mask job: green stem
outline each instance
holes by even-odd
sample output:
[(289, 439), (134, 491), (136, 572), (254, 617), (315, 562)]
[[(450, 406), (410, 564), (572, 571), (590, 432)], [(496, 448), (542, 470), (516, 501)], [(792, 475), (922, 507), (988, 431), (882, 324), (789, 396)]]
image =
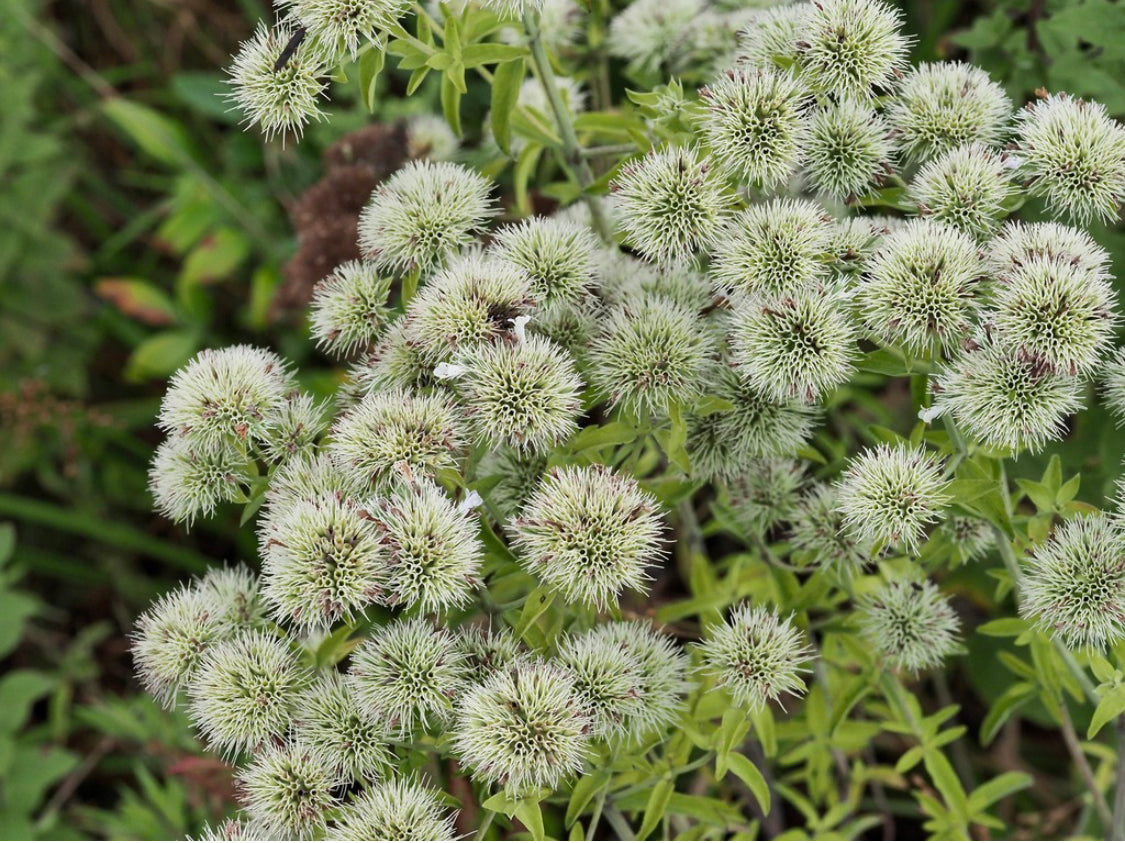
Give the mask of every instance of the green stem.
[(1061, 696), (1057, 701), (1060, 714), (1060, 723), (1065, 745), (1083, 780), (1092, 797), (1095, 809), (1105, 829), (1111, 828), (1113, 819), (1103, 793), (1098, 786), (1096, 780), (1082, 749), (1065, 701)]
[(106, 521), (101, 518), (61, 507), (54, 504), (27, 499), (16, 495), (0, 494), (0, 516), (8, 517), (71, 534), (80, 535), (115, 547), (140, 553), (162, 560), (191, 573), (203, 573), (210, 567), (212, 560), (194, 551), (153, 537), (128, 525)]
[(528, 12), (523, 17), (533, 64), (555, 118), (562, 140), (562, 155), (566, 168), (570, 171), (581, 190), (590, 212), (593, 225), (605, 243), (613, 243), (610, 227), (597, 197), (588, 192), (595, 179), (588, 162), (583, 156), (570, 113), (563, 100), (541, 36), (537, 13)]
[(1125, 840), (1125, 716), (1119, 716), (1115, 721), (1115, 726), (1117, 757), (1115, 791), (1111, 832), (1111, 840)]

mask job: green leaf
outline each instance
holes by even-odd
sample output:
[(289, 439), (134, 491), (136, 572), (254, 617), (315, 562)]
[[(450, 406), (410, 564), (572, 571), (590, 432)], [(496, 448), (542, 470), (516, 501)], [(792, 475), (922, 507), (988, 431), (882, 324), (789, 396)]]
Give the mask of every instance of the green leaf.
[(167, 116), (140, 104), (121, 97), (113, 97), (102, 101), (103, 112), (140, 148), (159, 162), (172, 167), (182, 167), (193, 162), (193, 152), (188, 133), (182, 125)]
[(195, 285), (223, 279), (231, 275), (247, 257), (250, 251), (250, 243), (240, 231), (230, 227), (222, 227), (206, 237), (189, 252), (180, 273), (177, 284), (182, 296), (184, 289)]
[(460, 102), (462, 93), (457, 87), (450, 73), (446, 73), (442, 78), (441, 89), (441, 101), (445, 118), (450, 127), (459, 138), (462, 134), (460, 115)]
[(1087, 739), (1093, 739), (1106, 723), (1125, 713), (1125, 684), (1114, 688), (1103, 695), (1092, 717), (1087, 733)]
[(0, 566), (6, 565), (11, 559), (16, 546), (16, 530), (14, 525), (10, 523), (0, 523)]
[(663, 818), (674, 789), (674, 780), (669, 776), (665, 776), (655, 785), (650, 794), (645, 808), (643, 821), (637, 837), (646, 838), (654, 830)]
[(1036, 691), (1034, 686), (1029, 683), (1018, 683), (1008, 688), (994, 703), (984, 719), (980, 728), (981, 743), (986, 746), (990, 744), (1003, 726), (1021, 707), (1034, 698)]
[(121, 313), (149, 325), (160, 326), (175, 324), (178, 318), (174, 303), (164, 291), (145, 281), (134, 278), (101, 278), (94, 284), (94, 290), (98, 296), (111, 304)]
[(732, 752), (729, 756), (728, 763), (731, 771), (743, 781), (750, 790), (761, 808), (763, 815), (770, 814), (771, 797), (768, 785), (759, 769), (747, 758), (740, 753)]
[(586, 774), (577, 781), (572, 790), (565, 817), (565, 824), (568, 828), (574, 825), (598, 791), (602, 789), (610, 781), (610, 774), (603, 769)]
[(569, 448), (572, 453), (577, 454), (588, 450), (611, 446), (632, 443), (637, 437), (638, 431), (630, 425), (621, 421), (613, 421), (603, 425), (591, 425), (581, 430), (569, 443)]
[(493, 43), (475, 44), (464, 47), (460, 58), (465, 68), (470, 69), (482, 65), (506, 63), (525, 58), (528, 50), (524, 47)]
[(142, 341), (134, 350), (125, 366), (125, 378), (134, 382), (166, 377), (186, 363), (198, 348), (198, 337), (194, 331), (186, 330), (165, 331), (151, 336)]
[(491, 111), (490, 118), (493, 135), (504, 154), (511, 154), (510, 143), (511, 117), (516, 107), (520, 88), (525, 74), (526, 62), (522, 58), (503, 64), (496, 68), (493, 79), (491, 97)]
[(697, 416), (703, 417), (722, 412), (729, 412), (734, 410), (735, 406), (731, 401), (715, 396), (705, 396), (697, 401), (692, 409), (692, 413)]
[(523, 606), (519, 620), (514, 631), (515, 636), (522, 639), (535, 622), (549, 609), (555, 598), (554, 592), (548, 590), (543, 586), (538, 586), (528, 595)]
[(359, 81), (362, 99), (369, 113), (374, 112), (376, 103), (377, 84), (379, 76), (384, 67), (386, 53), (380, 49), (371, 49), (362, 55), (360, 62), (360, 70)]
[(24, 724), (34, 703), (48, 694), (57, 686), (58, 680), (47, 674), (37, 671), (21, 669), (10, 672), (0, 680), (0, 734), (13, 734)]
[(546, 838), (541, 808), (539, 799), (528, 797), (519, 800), (516, 805), (514, 815), (527, 828), (532, 840), (545, 840)]
[(970, 813), (975, 814), (985, 810), (1002, 799), (1012, 794), (1029, 787), (1034, 783), (1031, 775), (1021, 772), (1007, 772), (976, 788), (970, 796), (968, 802)]
[(976, 632), (991, 637), (1002, 637), (1015, 638), (1027, 631), (1030, 627), (1026, 619), (1013, 617), (1014, 618), (1003, 618), (987, 622), (977, 627)]

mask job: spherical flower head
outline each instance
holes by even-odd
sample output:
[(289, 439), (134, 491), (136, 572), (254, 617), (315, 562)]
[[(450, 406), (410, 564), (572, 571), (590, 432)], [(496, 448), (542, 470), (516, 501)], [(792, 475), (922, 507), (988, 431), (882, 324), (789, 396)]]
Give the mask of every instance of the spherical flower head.
[(570, 354), (549, 340), (535, 336), (526, 336), (522, 341), (494, 345), (482, 344), (470, 348), (456, 358), (456, 385), (476, 439), (492, 448), (505, 446), (532, 453), (544, 452), (565, 441), (577, 431), (577, 420), (582, 408), (581, 394), (583, 385)]
[(197, 589), (210, 603), (209, 613), (222, 623), (230, 625), (234, 630), (258, 628), (266, 622), (266, 607), (259, 578), (247, 566), (241, 565), (217, 567), (210, 569), (198, 584)]
[(1103, 397), (1106, 405), (1119, 421), (1125, 420), (1125, 348), (1119, 348), (1114, 355), (1105, 365), (1100, 376)]
[(266, 461), (272, 464), (281, 464), (293, 458), (296, 454), (311, 451), (329, 423), (326, 411), (327, 402), (318, 402), (310, 393), (292, 392), (283, 403), (273, 409), (266, 417), (266, 438), (261, 449)]
[(1109, 254), (1085, 232), (1069, 226), (1051, 222), (1029, 223), (1014, 221), (1007, 223), (994, 239), (989, 242), (986, 255), (986, 268), (991, 275), (1002, 281), (1025, 263), (1034, 258), (1043, 258), (1071, 265), (1077, 273), (1103, 277), (1108, 273), (1110, 262)]
[(433, 373), (433, 362), (428, 359), (414, 333), (412, 320), (404, 315), (396, 319), (384, 332), (376, 345), (349, 369), (344, 389), (349, 396), (358, 401), (370, 393), (393, 390), (418, 390), (433, 387), (439, 383)]
[(460, 144), (459, 140), (443, 117), (431, 114), (424, 113), (411, 116), (407, 122), (407, 148), (408, 156), (413, 159), (428, 159), (432, 161), (448, 160), (456, 154)]
[(907, 57), (909, 42), (899, 31), (902, 20), (902, 12), (882, 0), (821, 0), (807, 5), (798, 30), (797, 48), (802, 79), (817, 92), (868, 100), (893, 86)]
[(805, 479), (804, 465), (795, 460), (774, 458), (757, 460), (746, 470), (729, 482), (729, 500), (730, 510), (739, 527), (751, 535), (764, 536), (780, 523), (791, 520), (797, 512)]
[(339, 266), (314, 288), (310, 309), (310, 325), (312, 334), (320, 347), (339, 357), (346, 357), (373, 344), (379, 336), (388, 319), (387, 302), (392, 279), (381, 275), (372, 264), (364, 261), (349, 261)]
[(877, 216), (864, 216), (837, 220), (832, 227), (828, 250), (833, 266), (838, 273), (848, 276), (857, 274), (865, 267), (867, 262), (885, 237), (901, 226), (902, 219)]
[(627, 243), (648, 260), (658, 262), (679, 262), (715, 244), (725, 224), (733, 200), (723, 177), (695, 147), (668, 147), (648, 153), (644, 158), (624, 164), (612, 185), (621, 230)]
[(581, 770), (589, 749), (591, 722), (584, 703), (569, 672), (559, 666), (537, 658), (528, 658), (496, 673), (484, 683), (471, 688), (460, 698), (453, 734), (453, 751), (477, 781), (503, 785), (509, 793), (519, 794), (538, 788), (554, 789), (563, 781)]
[(672, 401), (687, 402), (700, 391), (700, 377), (713, 344), (696, 314), (660, 295), (632, 296), (605, 317), (600, 332), (589, 351), (589, 375), (592, 385), (612, 402), (629, 412), (640, 415), (665, 412)]
[(754, 711), (764, 708), (769, 701), (776, 701), (786, 694), (799, 695), (805, 691), (805, 683), (800, 674), (807, 671), (802, 666), (812, 656), (802, 634), (789, 618), (782, 618), (774, 611), (765, 607), (742, 603), (732, 610), (728, 619), (710, 629), (705, 640), (698, 645), (706, 671), (714, 675), (720, 686), (725, 688), (736, 705)]
[(812, 437), (821, 416), (819, 407), (797, 402), (774, 403), (749, 386), (729, 361), (720, 360), (708, 367), (704, 389), (705, 394), (730, 402), (734, 408), (730, 410), (720, 410), (703, 415), (692, 413), (687, 416), (687, 448), (691, 462), (692, 476), (706, 480), (722, 479), (733, 480), (753, 469), (758, 458), (793, 455)]
[(942, 525), (940, 529), (951, 545), (958, 561), (967, 563), (979, 559), (995, 546), (995, 537), (992, 527), (986, 520), (972, 516), (955, 515), (947, 519)]
[(241, 819), (227, 818), (214, 827), (207, 822), (204, 826), (199, 837), (191, 839), (202, 841), (266, 841), (271, 839), (266, 829)]
[(977, 239), (986, 239), (999, 227), (1007, 211), (1005, 206), (1015, 190), (1010, 178), (1011, 171), (1000, 154), (980, 144), (972, 144), (956, 148), (924, 164), (909, 189), (909, 194), (923, 215), (952, 226)]
[(559, 300), (552, 301), (536, 308), (534, 318), (527, 327), (534, 333), (547, 338), (568, 351), (577, 362), (586, 362), (588, 348), (597, 330), (599, 315), (599, 301), (592, 297), (574, 304)]
[(500, 229), (493, 243), (492, 250), (499, 259), (515, 265), (531, 279), (533, 298), (542, 303), (558, 300), (573, 303), (586, 296), (595, 279), (595, 255), (600, 244), (590, 228), (567, 218), (534, 218)]
[(342, 841), (367, 840), (401, 841), (412, 840), (452, 840), (457, 838), (453, 813), (446, 806), (438, 792), (426, 787), (415, 778), (394, 778), (374, 784), (341, 808), (339, 820), (329, 830), (328, 839)]
[(209, 745), (230, 756), (253, 750), (286, 733), (297, 694), (305, 680), (305, 675), (287, 641), (260, 631), (245, 631), (228, 640), (220, 642), (207, 650), (188, 687), (190, 717)]
[(580, 635), (565, 638), (559, 646), (557, 660), (568, 672), (590, 718), (590, 733), (592, 738), (612, 740), (624, 736), (628, 719), (634, 718), (642, 711), (644, 704), (640, 697), (640, 669), (635, 655), (599, 633), (599, 626)]
[(808, 133), (808, 92), (794, 74), (772, 68), (735, 68), (728, 70), (699, 93), (706, 110), (702, 123), (702, 129), (713, 157), (735, 178), (764, 190), (772, 190), (788, 181), (803, 157)]
[(294, 734), (297, 741), (329, 767), (343, 781), (361, 780), (368, 781), (380, 778), (393, 762), (389, 744), (391, 734), (385, 721), (360, 708), (355, 699), (351, 685), (338, 673), (333, 670), (322, 676), (298, 696), (293, 713)]
[(1099, 366), (1110, 345), (1117, 320), (1115, 294), (1109, 277), (1087, 274), (1068, 262), (1035, 256), (1008, 273), (993, 291), (990, 324), (997, 332), (999, 341), (1014, 351), (1036, 359), (1044, 365), (1066, 374), (1089, 374)]
[(812, 114), (805, 146), (805, 172), (814, 188), (822, 195), (838, 201), (866, 194), (871, 188), (880, 186), (885, 176), (891, 171), (895, 153), (888, 124), (867, 105), (846, 99), (836, 103), (823, 105)]
[(955, 613), (936, 585), (928, 580), (920, 582), (901, 580), (888, 583), (878, 591), (861, 599), (858, 608), (860, 628), (867, 641), (896, 669), (912, 673), (940, 666), (947, 656), (955, 650), (960, 623)]
[(331, 64), (339, 61), (345, 56), (354, 61), (365, 44), (375, 49), (384, 49), (382, 33), (395, 24), (410, 6), (401, 0), (281, 0), (278, 6), (287, 10), (291, 19), (307, 31), (307, 37), (321, 50), (325, 63)]
[(303, 630), (326, 630), (340, 620), (353, 620), (385, 594), (383, 574), (388, 560), (378, 530), (370, 515), (351, 501), (331, 494), (299, 501), (288, 508), (283, 519), (270, 521), (264, 524), (259, 536), (263, 563), (263, 592), (274, 616), (280, 622), (289, 622)]
[(465, 655), (468, 673), (468, 682), (475, 684), (483, 683), (495, 673), (508, 668), (519, 659), (526, 655), (521, 643), (508, 628), (494, 627), (469, 626), (461, 629), (459, 645)]
[(198, 515), (212, 516), (219, 503), (237, 501), (252, 482), (249, 460), (233, 447), (203, 448), (196, 445), (186, 437), (173, 434), (158, 447), (149, 470), (149, 489), (153, 497), (156, 511), (163, 516), (190, 527)]
[(531, 280), (522, 269), (489, 255), (470, 252), (433, 277), (411, 303), (408, 313), (419, 351), (433, 364), (450, 359), (457, 350), (476, 344), (517, 339), (514, 320), (528, 313), (534, 302), (531, 296)]
[(229, 616), (217, 611), (213, 593), (191, 586), (182, 586), (161, 598), (137, 619), (131, 649), (135, 668), (142, 685), (164, 708), (171, 708), (179, 692), (187, 687), (208, 649), (231, 635), (233, 631)]
[(479, 572), (483, 550), (478, 534), (479, 524), (472, 510), (455, 504), (436, 484), (426, 479), (418, 479), (411, 488), (402, 490), (372, 508), (382, 534), (382, 540), (389, 552), (385, 584), (388, 604), (419, 608), (428, 613), (461, 606), (468, 602)]
[(518, 19), (529, 13), (536, 13), (543, 5), (545, 0), (482, 0), (482, 5), (492, 10), (502, 19)]
[(656, 498), (641, 489), (633, 478), (616, 474), (602, 465), (551, 469), (514, 524), (515, 546), (525, 567), (548, 585), (561, 592), (566, 599), (602, 609), (615, 604), (622, 589), (646, 590), (647, 569), (660, 557), (661, 527)]
[(831, 232), (831, 219), (822, 206), (806, 200), (779, 198), (753, 205), (735, 216), (714, 250), (710, 273), (715, 283), (749, 295), (775, 295), (814, 284), (825, 276), (829, 268), (825, 258)]
[(1023, 581), (1024, 598), (1021, 613), (1042, 630), (1063, 641), (1068, 645), (1105, 650), (1112, 647), (1125, 638), (1125, 540), (1120, 527), (1104, 512), (1072, 519), (1058, 526), (1048, 540), (1034, 547), (1029, 556), (1027, 574)]
[(166, 433), (179, 435), (194, 449), (213, 453), (227, 446), (260, 443), (268, 438), (267, 415), (285, 400), (294, 387), (293, 379), (284, 361), (272, 352), (247, 345), (239, 345), (217, 350), (204, 349), (175, 374), (161, 405), (158, 424)]
[(460, 165), (447, 162), (410, 161), (378, 187), (361, 213), (358, 226), (360, 248), (379, 271), (402, 272), (427, 269), (443, 262), (473, 240), (497, 211), (490, 197), (492, 185), (485, 177)]
[(975, 440), (995, 450), (1013, 454), (1026, 450), (1033, 453), (1040, 451), (1048, 442), (1058, 439), (1065, 432), (1067, 418), (1082, 409), (1082, 388), (1080, 380), (1058, 372), (1035, 357), (1010, 350), (994, 342), (982, 340), (974, 349), (958, 356), (939, 373), (934, 385), (935, 408), (942, 412), (949, 412), (959, 427)]
[(883, 444), (866, 450), (852, 461), (837, 487), (838, 509), (843, 516), (846, 529), (857, 541), (869, 541), (885, 546), (903, 546), (914, 553), (924, 536), (927, 525), (937, 520), (951, 499), (947, 492), (948, 481), (943, 477), (941, 461), (920, 448), (904, 444), (894, 446)]
[(681, 647), (669, 636), (643, 621), (620, 621), (599, 624), (592, 633), (604, 646), (613, 645), (628, 654), (634, 662), (634, 680), (640, 707), (626, 713), (623, 720), (624, 734), (622, 740), (636, 743), (656, 734), (663, 732), (677, 720), (683, 706), (683, 698), (692, 687), (687, 678), (690, 660)]
[(323, 834), (328, 814), (337, 808), (338, 800), (332, 791), (340, 783), (332, 768), (317, 755), (298, 742), (268, 746), (255, 756), (254, 760), (241, 771), (236, 782), (237, 793), (251, 821), (267, 830), (270, 839), (314, 839)]
[(512, 448), (499, 448), (488, 452), (478, 464), (476, 474), (484, 497), (506, 521), (514, 517), (540, 485), (548, 464), (548, 455), (522, 452)]
[(670, 59), (679, 36), (703, 10), (702, 0), (637, 0), (626, 7), (613, 18), (607, 38), (607, 47), (611, 55), (628, 61), (631, 72), (637, 75), (656, 75)]
[(855, 328), (851, 316), (836, 297), (819, 285), (776, 297), (749, 299), (741, 303), (735, 311), (730, 337), (734, 358), (743, 379), (762, 395), (777, 403), (796, 401), (813, 403), (849, 379), (857, 352)]
[(287, 519), (290, 508), (306, 502), (315, 502), (326, 497), (336, 497), (342, 500), (356, 497), (365, 490), (364, 484), (356, 482), (324, 453), (310, 452), (299, 453), (278, 468), (271, 479), (263, 508), (263, 517), (260, 521), (259, 534), (267, 533), (276, 524)]
[(450, 402), (438, 395), (426, 395), (397, 390), (368, 394), (361, 402), (338, 419), (332, 430), (327, 451), (339, 469), (360, 485), (373, 490), (382, 490), (394, 484), (401, 476), (400, 463), (405, 463), (411, 473), (430, 477), (443, 469), (454, 468), (465, 443), (455, 409)]
[(1096, 220), (1108, 223), (1116, 218), (1125, 192), (1125, 131), (1118, 122), (1108, 116), (1104, 106), (1059, 94), (1032, 103), (1018, 113), (1018, 137), (1019, 175), (1030, 183), (1029, 190), (1034, 195), (1043, 197), (1051, 211), (1084, 225)]
[(242, 113), (246, 124), (260, 126), (267, 139), (279, 134), (300, 136), (308, 120), (321, 120), (323, 115), (318, 102), (326, 87), (326, 70), (321, 52), (314, 39), (306, 37), (290, 53), (283, 64), (280, 60), (299, 31), (288, 23), (280, 23), (272, 29), (262, 22), (251, 38), (241, 44), (229, 71), (232, 90), (230, 98)]
[(1004, 140), (1012, 114), (1012, 104), (1000, 85), (993, 81), (985, 70), (959, 62), (922, 63), (907, 73), (887, 109), (887, 116), (896, 134), (896, 139), (904, 157), (911, 161), (922, 161), (951, 151), (964, 145), (977, 143), (996, 147)]
[(792, 513), (789, 538), (794, 551), (809, 563), (847, 579), (860, 572), (871, 559), (873, 550), (870, 540), (856, 539), (846, 527), (844, 517), (838, 508), (838, 495), (836, 487), (818, 482), (801, 497)]
[(798, 58), (797, 39), (805, 9), (805, 3), (792, 3), (754, 11), (754, 15), (745, 20), (739, 32), (739, 43), (735, 58), (736, 64), (755, 68), (772, 66), (784, 69), (796, 65)]
[(912, 221), (904, 227), (883, 238), (876, 252), (868, 262), (858, 290), (857, 303), (872, 334), (882, 344), (900, 346), (915, 355), (933, 354), (957, 347), (975, 321), (984, 269), (977, 246), (971, 237), (952, 227), (926, 219)]
[(467, 676), (467, 665), (458, 641), (452, 633), (423, 618), (394, 620), (378, 629), (356, 650), (351, 659), (350, 676), (355, 698), (362, 709), (381, 719), (404, 736), (411, 733), (417, 725), (427, 728), (445, 723), (451, 714), (453, 701), (460, 695)]
[(713, 6), (709, 6), (696, 15), (678, 34), (671, 48), (667, 64), (670, 74), (673, 78), (691, 80), (712, 80), (720, 71), (733, 64), (738, 46), (738, 31), (741, 21), (749, 15), (748, 11), (722, 13)]

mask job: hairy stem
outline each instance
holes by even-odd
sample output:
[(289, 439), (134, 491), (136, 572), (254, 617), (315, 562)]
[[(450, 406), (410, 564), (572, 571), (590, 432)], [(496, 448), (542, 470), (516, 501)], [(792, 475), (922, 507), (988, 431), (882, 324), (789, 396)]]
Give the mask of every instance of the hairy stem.
[(598, 199), (588, 191), (595, 180), (588, 162), (583, 156), (570, 113), (562, 99), (554, 72), (542, 40), (537, 14), (529, 12), (523, 18), (533, 64), (554, 116), (562, 141), (562, 154), (565, 166), (570, 171), (581, 190), (590, 212), (593, 225), (605, 243), (613, 242), (610, 227)]

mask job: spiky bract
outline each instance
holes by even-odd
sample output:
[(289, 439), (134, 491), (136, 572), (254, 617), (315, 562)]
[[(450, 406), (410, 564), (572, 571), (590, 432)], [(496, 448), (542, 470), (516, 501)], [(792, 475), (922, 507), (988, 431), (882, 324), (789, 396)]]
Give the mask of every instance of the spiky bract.
[(427, 840), (439, 841), (457, 839), (453, 814), (443, 802), (439, 793), (412, 778), (392, 778), (369, 787), (361, 794), (342, 806), (339, 819), (329, 831), (327, 839), (340, 841), (371, 840), (394, 841)]
[(870, 540), (857, 539), (846, 527), (844, 517), (839, 508), (837, 488), (829, 484), (816, 483), (801, 497), (792, 515), (789, 538), (795, 551), (806, 564), (831, 571), (845, 579), (861, 571), (871, 560), (872, 547)]
[(577, 222), (563, 218), (537, 218), (503, 228), (496, 236), (492, 248), (499, 258), (520, 268), (531, 280), (532, 294), (537, 301), (545, 303), (560, 299), (566, 302), (576, 302), (587, 294), (595, 279), (595, 253), (599, 246), (597, 238), (588, 227)]
[(873, 594), (860, 599), (858, 610), (860, 627), (864, 636), (894, 668), (912, 673), (939, 666), (956, 647), (960, 623), (953, 609), (934, 583), (928, 580), (920, 581), (897, 580), (886, 584)]
[(352, 687), (343, 676), (333, 670), (324, 674), (300, 694), (296, 701), (292, 717), (295, 737), (307, 750), (332, 769), (343, 780), (371, 781), (380, 778), (392, 763), (393, 758), (389, 743), (392, 735), (385, 721), (360, 708), (355, 699)]
[(847, 99), (838, 103), (827, 104), (817, 109), (811, 116), (805, 150), (805, 171), (812, 185), (820, 194), (838, 200), (865, 195), (871, 188), (880, 186), (895, 160), (895, 151), (889, 128), (881, 116), (872, 111), (868, 105)]
[(740, 528), (752, 536), (763, 536), (780, 523), (791, 520), (796, 513), (805, 479), (804, 465), (795, 460), (774, 458), (757, 460), (729, 481), (730, 510)]
[(909, 42), (899, 31), (902, 12), (882, 0), (820, 0), (806, 6), (797, 31), (798, 60), (802, 78), (815, 92), (864, 100), (891, 89), (907, 57)]
[(624, 735), (627, 719), (635, 717), (644, 709), (640, 696), (638, 669), (633, 655), (600, 634), (601, 627), (596, 627), (580, 635), (564, 638), (558, 647), (558, 660), (567, 670), (590, 718), (591, 724), (591, 736), (597, 739), (612, 739)]
[(333, 791), (339, 782), (331, 767), (298, 742), (266, 746), (240, 774), (236, 782), (237, 793), (251, 821), (267, 830), (270, 839), (312, 839), (323, 834), (327, 816), (339, 803)]
[(405, 12), (410, 5), (402, 0), (283, 0), (276, 5), (286, 10), (291, 18), (307, 31), (307, 37), (321, 52), (326, 64), (336, 63), (346, 56), (354, 61), (365, 43), (375, 49), (384, 49), (384, 34)]
[(1015, 194), (1015, 187), (1011, 180), (1011, 171), (1000, 154), (979, 143), (955, 148), (924, 164), (910, 186), (909, 194), (923, 215), (952, 226), (977, 239), (983, 239), (991, 235), (999, 226), (1007, 212), (1007, 202)]
[(1108, 253), (1085, 232), (1069, 226), (1051, 222), (1026, 223), (1012, 220), (987, 245), (986, 264), (990, 273), (1002, 281), (1032, 258), (1042, 258), (1071, 265), (1077, 273), (1084, 273), (1096, 277), (1105, 277), (1111, 260)]
[(392, 280), (380, 274), (372, 264), (362, 261), (349, 261), (339, 266), (314, 289), (310, 309), (310, 325), (312, 334), (320, 346), (338, 356), (345, 357), (374, 343), (379, 336), (388, 318), (387, 300)]
[(218, 504), (239, 499), (252, 481), (249, 459), (233, 447), (206, 448), (194, 446), (189, 438), (177, 435), (172, 435), (158, 447), (149, 470), (149, 486), (157, 511), (162, 515), (190, 527), (198, 515), (209, 517), (213, 515)]

